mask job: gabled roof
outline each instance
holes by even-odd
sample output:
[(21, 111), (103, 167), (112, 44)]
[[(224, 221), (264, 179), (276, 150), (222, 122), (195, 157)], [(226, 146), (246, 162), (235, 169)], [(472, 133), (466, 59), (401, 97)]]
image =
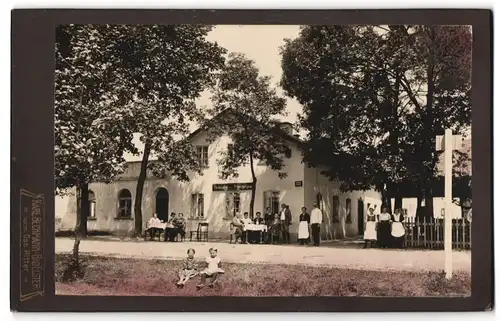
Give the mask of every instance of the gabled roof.
[[(242, 113), (236, 110), (231, 108), (226, 109), (207, 121), (207, 122), (191, 133), (186, 139), (191, 139), (193, 138), (202, 132), (206, 130), (206, 127), (211, 125), (217, 118), (223, 117), (227, 117), (229, 113), (233, 113), (239, 117), (242, 117), (248, 119), (248, 122), (254, 122), (262, 124), (261, 122), (251, 116)], [(272, 130), (272, 132), (284, 139), (290, 141), (299, 145), (299, 146), (303, 144), (303, 142), (300, 138), (293, 135), (280, 128), (279, 126), (271, 127), (267, 126)]]

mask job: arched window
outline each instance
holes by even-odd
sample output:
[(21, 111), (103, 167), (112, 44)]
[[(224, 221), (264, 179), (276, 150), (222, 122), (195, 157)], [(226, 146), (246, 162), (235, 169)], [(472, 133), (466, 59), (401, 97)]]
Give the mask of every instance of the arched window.
[(96, 218), (96, 201), (95, 194), (93, 191), (89, 190), (89, 218)]
[(169, 201), (169, 195), (168, 191), (164, 188), (163, 187), (159, 189), (158, 188), (156, 195), (156, 209), (155, 211), (158, 216), (159, 219), (163, 221), (168, 221)]
[(132, 196), (129, 190), (125, 189), (121, 190), (118, 196), (118, 208), (119, 206), (118, 213), (118, 217), (124, 217), (126, 218), (131, 217), (132, 213), (132, 208), (131, 210), (132, 204)]

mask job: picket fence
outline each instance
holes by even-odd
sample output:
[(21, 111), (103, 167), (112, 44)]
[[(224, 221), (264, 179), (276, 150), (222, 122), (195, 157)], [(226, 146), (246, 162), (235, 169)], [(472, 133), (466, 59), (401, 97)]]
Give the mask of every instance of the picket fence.
[[(415, 217), (409, 217), (404, 221), (407, 232), (405, 236), (405, 246), (408, 248), (422, 248), (435, 249), (444, 248), (444, 220), (441, 218), (427, 218), (417, 220)], [(452, 248), (457, 249), (471, 249), (471, 245), (472, 223), (467, 220), (467, 219), (452, 219)]]

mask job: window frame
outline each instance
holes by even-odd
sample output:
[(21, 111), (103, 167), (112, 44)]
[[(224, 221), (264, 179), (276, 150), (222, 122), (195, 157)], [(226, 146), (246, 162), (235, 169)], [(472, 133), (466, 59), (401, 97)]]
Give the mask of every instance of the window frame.
[[(227, 218), (231, 218), (231, 219), (239, 213), (241, 213), (241, 192), (237, 191), (229, 191), (225, 193), (225, 217)], [(237, 206), (234, 205), (237, 204)], [(236, 201), (237, 198), (237, 203)]]
[(350, 198), (347, 198), (345, 203), (346, 217), (346, 223), (352, 223), (352, 202)]
[(204, 210), (205, 202), (204, 194), (202, 193), (192, 193), (191, 196), (191, 209), (189, 218), (192, 219), (204, 219), (205, 217), (204, 213), (205, 214)]
[[(118, 194), (118, 209), (117, 218), (122, 219), (132, 218), (132, 209), (133, 203), (132, 194), (129, 189), (124, 188), (126, 189), (121, 189), (119, 193)], [(125, 191), (128, 192), (129, 196), (124, 197), (122, 195)], [(122, 216), (122, 209), (126, 209), (126, 214)], [(130, 207), (127, 207), (127, 203), (129, 203)], [(123, 202), (125, 206), (122, 206), (122, 202)]]
[(201, 167), (206, 168), (210, 167), (209, 166), (208, 153), (209, 146), (207, 145), (199, 145), (197, 146), (196, 147), (196, 151), (197, 157)]
[(96, 200), (95, 193), (91, 190), (89, 190), (89, 214), (88, 219), (93, 220), (94, 220), (97, 218), (96, 213)]
[(333, 195), (332, 198), (332, 219), (333, 223), (339, 223), (340, 221), (340, 199), (338, 195)]
[[(271, 208), (271, 212), (273, 216), (277, 213), (279, 214), (280, 210), (281, 202), (281, 192), (278, 190), (267, 190), (263, 191), (263, 208), (262, 213), (266, 213), (267, 206)], [(274, 203), (276, 205), (276, 209), (272, 208)]]

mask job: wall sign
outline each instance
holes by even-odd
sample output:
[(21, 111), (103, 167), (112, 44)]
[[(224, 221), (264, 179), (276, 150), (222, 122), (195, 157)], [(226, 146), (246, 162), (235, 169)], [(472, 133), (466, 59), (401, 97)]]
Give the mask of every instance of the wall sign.
[(227, 184), (213, 184), (212, 189), (214, 191), (232, 191), (251, 190), (252, 188), (252, 183), (231, 183)]
[(303, 185), (303, 181), (295, 181), (295, 187), (302, 187)]

